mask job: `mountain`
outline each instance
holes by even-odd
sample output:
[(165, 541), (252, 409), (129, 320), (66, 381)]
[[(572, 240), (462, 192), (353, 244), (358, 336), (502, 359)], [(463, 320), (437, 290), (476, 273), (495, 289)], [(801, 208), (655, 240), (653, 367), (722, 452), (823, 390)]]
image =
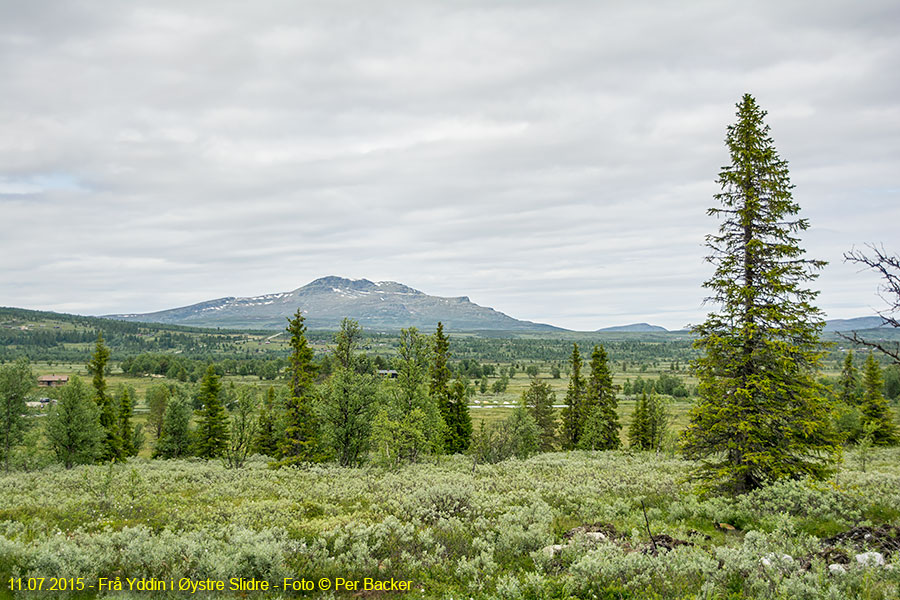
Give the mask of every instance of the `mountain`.
[[(876, 316), (860, 317), (848, 319), (827, 320), (823, 332), (843, 332), (868, 330), (882, 328), (890, 329), (890, 327), (883, 324), (882, 318)], [(665, 333), (690, 333), (689, 328), (677, 331), (669, 331), (662, 327), (643, 323), (636, 323), (634, 324), (625, 325), (603, 328), (596, 331), (599, 332), (609, 333), (614, 332), (642, 332)]]
[(637, 323), (633, 324), (609, 327), (598, 329), (597, 332), (650, 332), (665, 333), (669, 331), (661, 326), (657, 326), (646, 323)]
[(882, 317), (872, 316), (860, 317), (848, 319), (836, 319), (826, 321), (823, 331), (828, 332), (833, 332), (858, 331), (885, 327), (889, 327), (883, 323)]
[(150, 313), (107, 315), (114, 319), (211, 327), (283, 329), (288, 318), (300, 307), (310, 329), (337, 329), (345, 316), (357, 320), (365, 329), (394, 330), (415, 326), (425, 331), (433, 330), (441, 320), (447, 330), (455, 331), (494, 330), (513, 331), (562, 331), (562, 329), (548, 325), (518, 320), (493, 309), (472, 303), (468, 297), (435, 297), (399, 283), (389, 281), (375, 282), (364, 279), (354, 280), (329, 275), (292, 291), (252, 297), (225, 297), (188, 306)]

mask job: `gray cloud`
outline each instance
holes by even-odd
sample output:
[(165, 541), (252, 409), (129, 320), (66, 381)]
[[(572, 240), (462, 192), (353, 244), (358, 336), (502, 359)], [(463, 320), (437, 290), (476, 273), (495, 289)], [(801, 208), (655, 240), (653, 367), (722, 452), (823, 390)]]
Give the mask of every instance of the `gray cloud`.
[(264, 3), (6, 3), (0, 6), (0, 128), (0, 304), (97, 314), (157, 310), (226, 295), (249, 295), (289, 290), (325, 274), (397, 280), (435, 295), (462, 295), (515, 316), (583, 330), (643, 319), (674, 328), (703, 319), (704, 235), (717, 226), (704, 212), (712, 203), (718, 169), (728, 160), (722, 140), (740, 94), (750, 91), (768, 111), (776, 146), (791, 165), (796, 197), (813, 227), (803, 238), (811, 256), (831, 261), (818, 280), (820, 304), (832, 318), (859, 316), (879, 307), (876, 276), (841, 263), (842, 252), (872, 240), (896, 245), (895, 223), (900, 221), (900, 106), (895, 74), (900, 68), (900, 41), (894, 33), (900, 10), (894, 1), (839, 4), (766, 2), (614, 3), (578, 2), (282, 2)]

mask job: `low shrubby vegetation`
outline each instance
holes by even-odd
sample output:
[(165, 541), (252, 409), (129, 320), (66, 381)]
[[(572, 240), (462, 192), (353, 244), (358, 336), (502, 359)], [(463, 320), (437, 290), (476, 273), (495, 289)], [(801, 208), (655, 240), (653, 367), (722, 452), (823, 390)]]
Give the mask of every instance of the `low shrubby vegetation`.
[[(900, 524), (900, 449), (873, 449), (864, 473), (852, 453), (833, 479), (822, 482), (790, 479), (737, 497), (702, 496), (688, 479), (691, 464), (667, 453), (622, 451), (547, 453), (524, 460), (513, 458), (491, 465), (457, 455), (396, 468), (317, 465), (272, 470), (265, 458), (251, 457), (243, 469), (225, 469), (220, 461), (132, 459), (126, 462), (0, 476), (0, 575), (19, 576), (203, 578), (247, 577), (277, 582), (286, 577), (402, 578), (414, 581), (414, 597), (545, 598), (594, 597), (684, 598), (688, 597), (775, 598), (895, 598), (900, 590), (900, 553), (887, 551), (882, 537), (831, 543), (825, 541), (854, 528)], [(873, 550), (884, 556), (887, 566), (862, 566), (854, 556)]]

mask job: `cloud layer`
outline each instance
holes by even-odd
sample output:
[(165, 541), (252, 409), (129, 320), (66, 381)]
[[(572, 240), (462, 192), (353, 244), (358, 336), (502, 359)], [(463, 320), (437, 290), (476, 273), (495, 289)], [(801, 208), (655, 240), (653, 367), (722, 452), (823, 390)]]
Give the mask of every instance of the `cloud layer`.
[(409, 2), (153, 2), (4, 3), (0, 8), (0, 219), (0, 304), (85, 313), (146, 312), (228, 295), (252, 295), (294, 289), (323, 274), (399, 281), (434, 295), (462, 295), (516, 317), (584, 330), (639, 320), (676, 328), (703, 319), (704, 236), (718, 225), (704, 213), (713, 204), (717, 171), (727, 160), (723, 137), (742, 93), (751, 91), (766, 110), (778, 151), (790, 162), (796, 197), (813, 226), (803, 239), (810, 256), (831, 261), (818, 281), (820, 306), (833, 318), (860, 316), (879, 308), (876, 276), (841, 263), (842, 252), (868, 242), (883, 242), (896, 253), (900, 218), (900, 40), (894, 31), (900, 12), (897, 2), (861, 2), (834, 7), (812, 2)]

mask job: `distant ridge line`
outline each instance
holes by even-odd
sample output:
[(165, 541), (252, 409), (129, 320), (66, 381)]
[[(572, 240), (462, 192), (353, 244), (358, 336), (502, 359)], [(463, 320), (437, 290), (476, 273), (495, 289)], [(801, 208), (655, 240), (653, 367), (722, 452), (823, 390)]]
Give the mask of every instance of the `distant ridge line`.
[(606, 332), (640, 332), (645, 333), (649, 332), (666, 333), (670, 331), (662, 327), (645, 323), (634, 323), (632, 324), (608, 327), (595, 330), (599, 333)]

